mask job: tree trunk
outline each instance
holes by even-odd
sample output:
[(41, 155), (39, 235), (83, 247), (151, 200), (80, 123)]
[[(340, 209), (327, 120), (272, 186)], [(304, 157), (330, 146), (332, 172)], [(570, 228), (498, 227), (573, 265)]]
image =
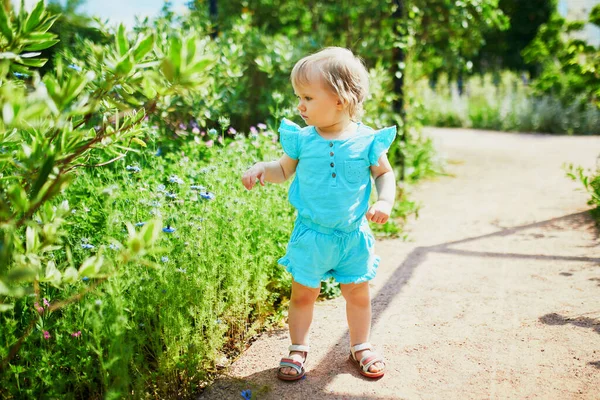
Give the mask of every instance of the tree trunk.
[(209, 0), (209, 12), (210, 18), (213, 24), (214, 28), (210, 35), (212, 39), (215, 39), (218, 35), (218, 25), (217, 16), (218, 18), (217, 0)]
[[(393, 49), (392, 58), (393, 88), (397, 98), (393, 103), (393, 111), (401, 117), (402, 123), (400, 130), (400, 139), (402, 143), (406, 143), (406, 126), (404, 106), (404, 69), (399, 66), (404, 65), (406, 57), (404, 50), (396, 46)], [(396, 26), (402, 26), (404, 23), (404, 14), (405, 4), (404, 0), (394, 0), (396, 8), (391, 16)], [(405, 157), (401, 146), (397, 146), (397, 151), (398, 159), (397, 164), (400, 168), (400, 174), (399, 178), (401, 181), (405, 180)], [(404, 29), (402, 29), (402, 34), (405, 34)]]

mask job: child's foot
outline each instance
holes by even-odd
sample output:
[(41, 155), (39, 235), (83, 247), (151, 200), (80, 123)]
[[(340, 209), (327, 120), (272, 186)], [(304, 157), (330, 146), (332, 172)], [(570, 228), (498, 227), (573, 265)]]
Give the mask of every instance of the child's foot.
[[(305, 361), (305, 357), (304, 352), (293, 351), (289, 354), (288, 358), (290, 358), (297, 362), (304, 363)], [(285, 367), (280, 369), (281, 374), (286, 375), (294, 376), (298, 374), (298, 372), (296, 369), (289, 367)]]
[(286, 357), (282, 358), (280, 362), (277, 375), (280, 379), (288, 381), (294, 381), (303, 378), (305, 373), (304, 362), (305, 362), (310, 348), (306, 345), (290, 345), (289, 348), (290, 354)]
[[(376, 356), (378, 355), (370, 350), (363, 350), (361, 351), (357, 351), (355, 352), (355, 356), (357, 360), (361, 360), (365, 357)], [(384, 369), (385, 365), (383, 362), (376, 362), (368, 368), (368, 372), (375, 373), (379, 372)]]
[(351, 351), (350, 358), (359, 368), (360, 373), (364, 376), (371, 378), (379, 378), (383, 376), (385, 372), (385, 362), (383, 358), (372, 351), (371, 350), (372, 347), (370, 343), (363, 343), (351, 347)]

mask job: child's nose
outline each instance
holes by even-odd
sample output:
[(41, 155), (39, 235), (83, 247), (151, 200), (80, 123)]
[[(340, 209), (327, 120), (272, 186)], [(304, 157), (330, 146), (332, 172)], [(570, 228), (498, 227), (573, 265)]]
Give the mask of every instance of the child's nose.
[(298, 110), (300, 111), (304, 111), (305, 107), (303, 103), (301, 102), (300, 101), (297, 107)]

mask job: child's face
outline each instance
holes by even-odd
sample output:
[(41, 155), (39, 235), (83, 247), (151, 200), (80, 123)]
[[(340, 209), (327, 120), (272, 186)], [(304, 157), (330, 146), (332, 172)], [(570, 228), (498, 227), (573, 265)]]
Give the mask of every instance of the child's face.
[(316, 127), (325, 127), (333, 125), (339, 122), (343, 114), (344, 107), (338, 97), (323, 85), (319, 79), (313, 79), (307, 84), (296, 86), (293, 88), (298, 99), (298, 104), (297, 108), (301, 116), (308, 125), (312, 125)]

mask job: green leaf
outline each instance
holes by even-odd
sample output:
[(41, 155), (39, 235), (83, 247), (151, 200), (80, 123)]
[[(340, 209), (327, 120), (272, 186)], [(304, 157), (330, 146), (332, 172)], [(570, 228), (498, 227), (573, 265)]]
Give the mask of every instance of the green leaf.
[(129, 44), (126, 35), (125, 28), (123, 24), (120, 24), (118, 30), (116, 37), (116, 46), (120, 56), (122, 57), (122, 56), (126, 55), (129, 49)]
[(54, 261), (49, 261), (45, 272), (45, 277), (42, 281), (50, 282), (52, 285), (57, 286), (61, 283), (62, 275), (58, 269), (57, 269)]
[(135, 48), (133, 52), (133, 57), (136, 63), (137, 62), (141, 61), (146, 54), (153, 48), (154, 44), (154, 35), (149, 35), (138, 43)]
[(158, 238), (160, 234), (161, 228), (161, 224), (157, 223), (157, 221), (153, 220), (144, 225), (142, 229), (141, 234), (145, 245), (148, 246), (152, 245)]
[(164, 58), (161, 64), (161, 70), (165, 77), (169, 82), (173, 82), (175, 78), (175, 67), (171, 60), (167, 58)]
[(47, 61), (47, 59), (21, 59), (19, 62), (20, 64), (32, 67), (39, 68), (45, 65)]
[(174, 36), (170, 38), (169, 44), (170, 46), (168, 59), (170, 60), (173, 66), (175, 73), (179, 73), (181, 66), (181, 58), (182, 42), (180, 37)]
[(131, 139), (134, 143), (136, 143), (145, 148), (147, 147), (146, 143), (140, 139), (135, 137)]
[(7, 282), (20, 282), (27, 281), (29, 282), (34, 280), (37, 276), (37, 269), (27, 266), (22, 266), (14, 268), (10, 271), (6, 277)]
[(186, 64), (191, 64), (196, 54), (196, 41), (194, 36), (190, 36), (187, 40), (186, 45)]
[(133, 63), (131, 55), (128, 54), (118, 63), (115, 69), (115, 74), (119, 75), (126, 76), (132, 71), (134, 63)]
[(213, 60), (212, 60), (208, 58), (205, 58), (200, 60), (195, 64), (191, 66), (187, 69), (186, 73), (195, 73), (195, 74), (210, 70), (213, 66)]
[(103, 256), (92, 256), (84, 261), (79, 269), (79, 275), (82, 276), (94, 277), (98, 273), (102, 266), (103, 262)]
[(25, 22), (23, 32), (27, 33), (33, 30), (40, 22), (42, 15), (45, 10), (44, 1), (40, 0), (32, 11), (28, 16)]
[(8, 41), (12, 41), (14, 36), (13, 34), (12, 27), (5, 10), (3, 5), (0, 4), (0, 32), (5, 36)]
[(46, 182), (49, 175), (53, 168), (54, 164), (54, 154), (49, 154), (46, 159), (34, 184), (31, 190), (31, 194), (30, 198), (35, 199), (39, 191)]
[(64, 271), (63, 278), (63, 282), (68, 283), (72, 283), (76, 282), (79, 276), (78, 272), (75, 268), (71, 267), (69, 267)]
[(35, 229), (30, 226), (28, 226), (26, 230), (26, 251), (28, 252), (32, 252), (36, 249), (37, 235), (35, 231)]
[(43, 50), (53, 46), (54, 45), (60, 41), (61, 40), (55, 39), (48, 39), (50, 40), (39, 41), (30, 44), (25, 47), (24, 46), (24, 50), (29, 51), (34, 51)]

